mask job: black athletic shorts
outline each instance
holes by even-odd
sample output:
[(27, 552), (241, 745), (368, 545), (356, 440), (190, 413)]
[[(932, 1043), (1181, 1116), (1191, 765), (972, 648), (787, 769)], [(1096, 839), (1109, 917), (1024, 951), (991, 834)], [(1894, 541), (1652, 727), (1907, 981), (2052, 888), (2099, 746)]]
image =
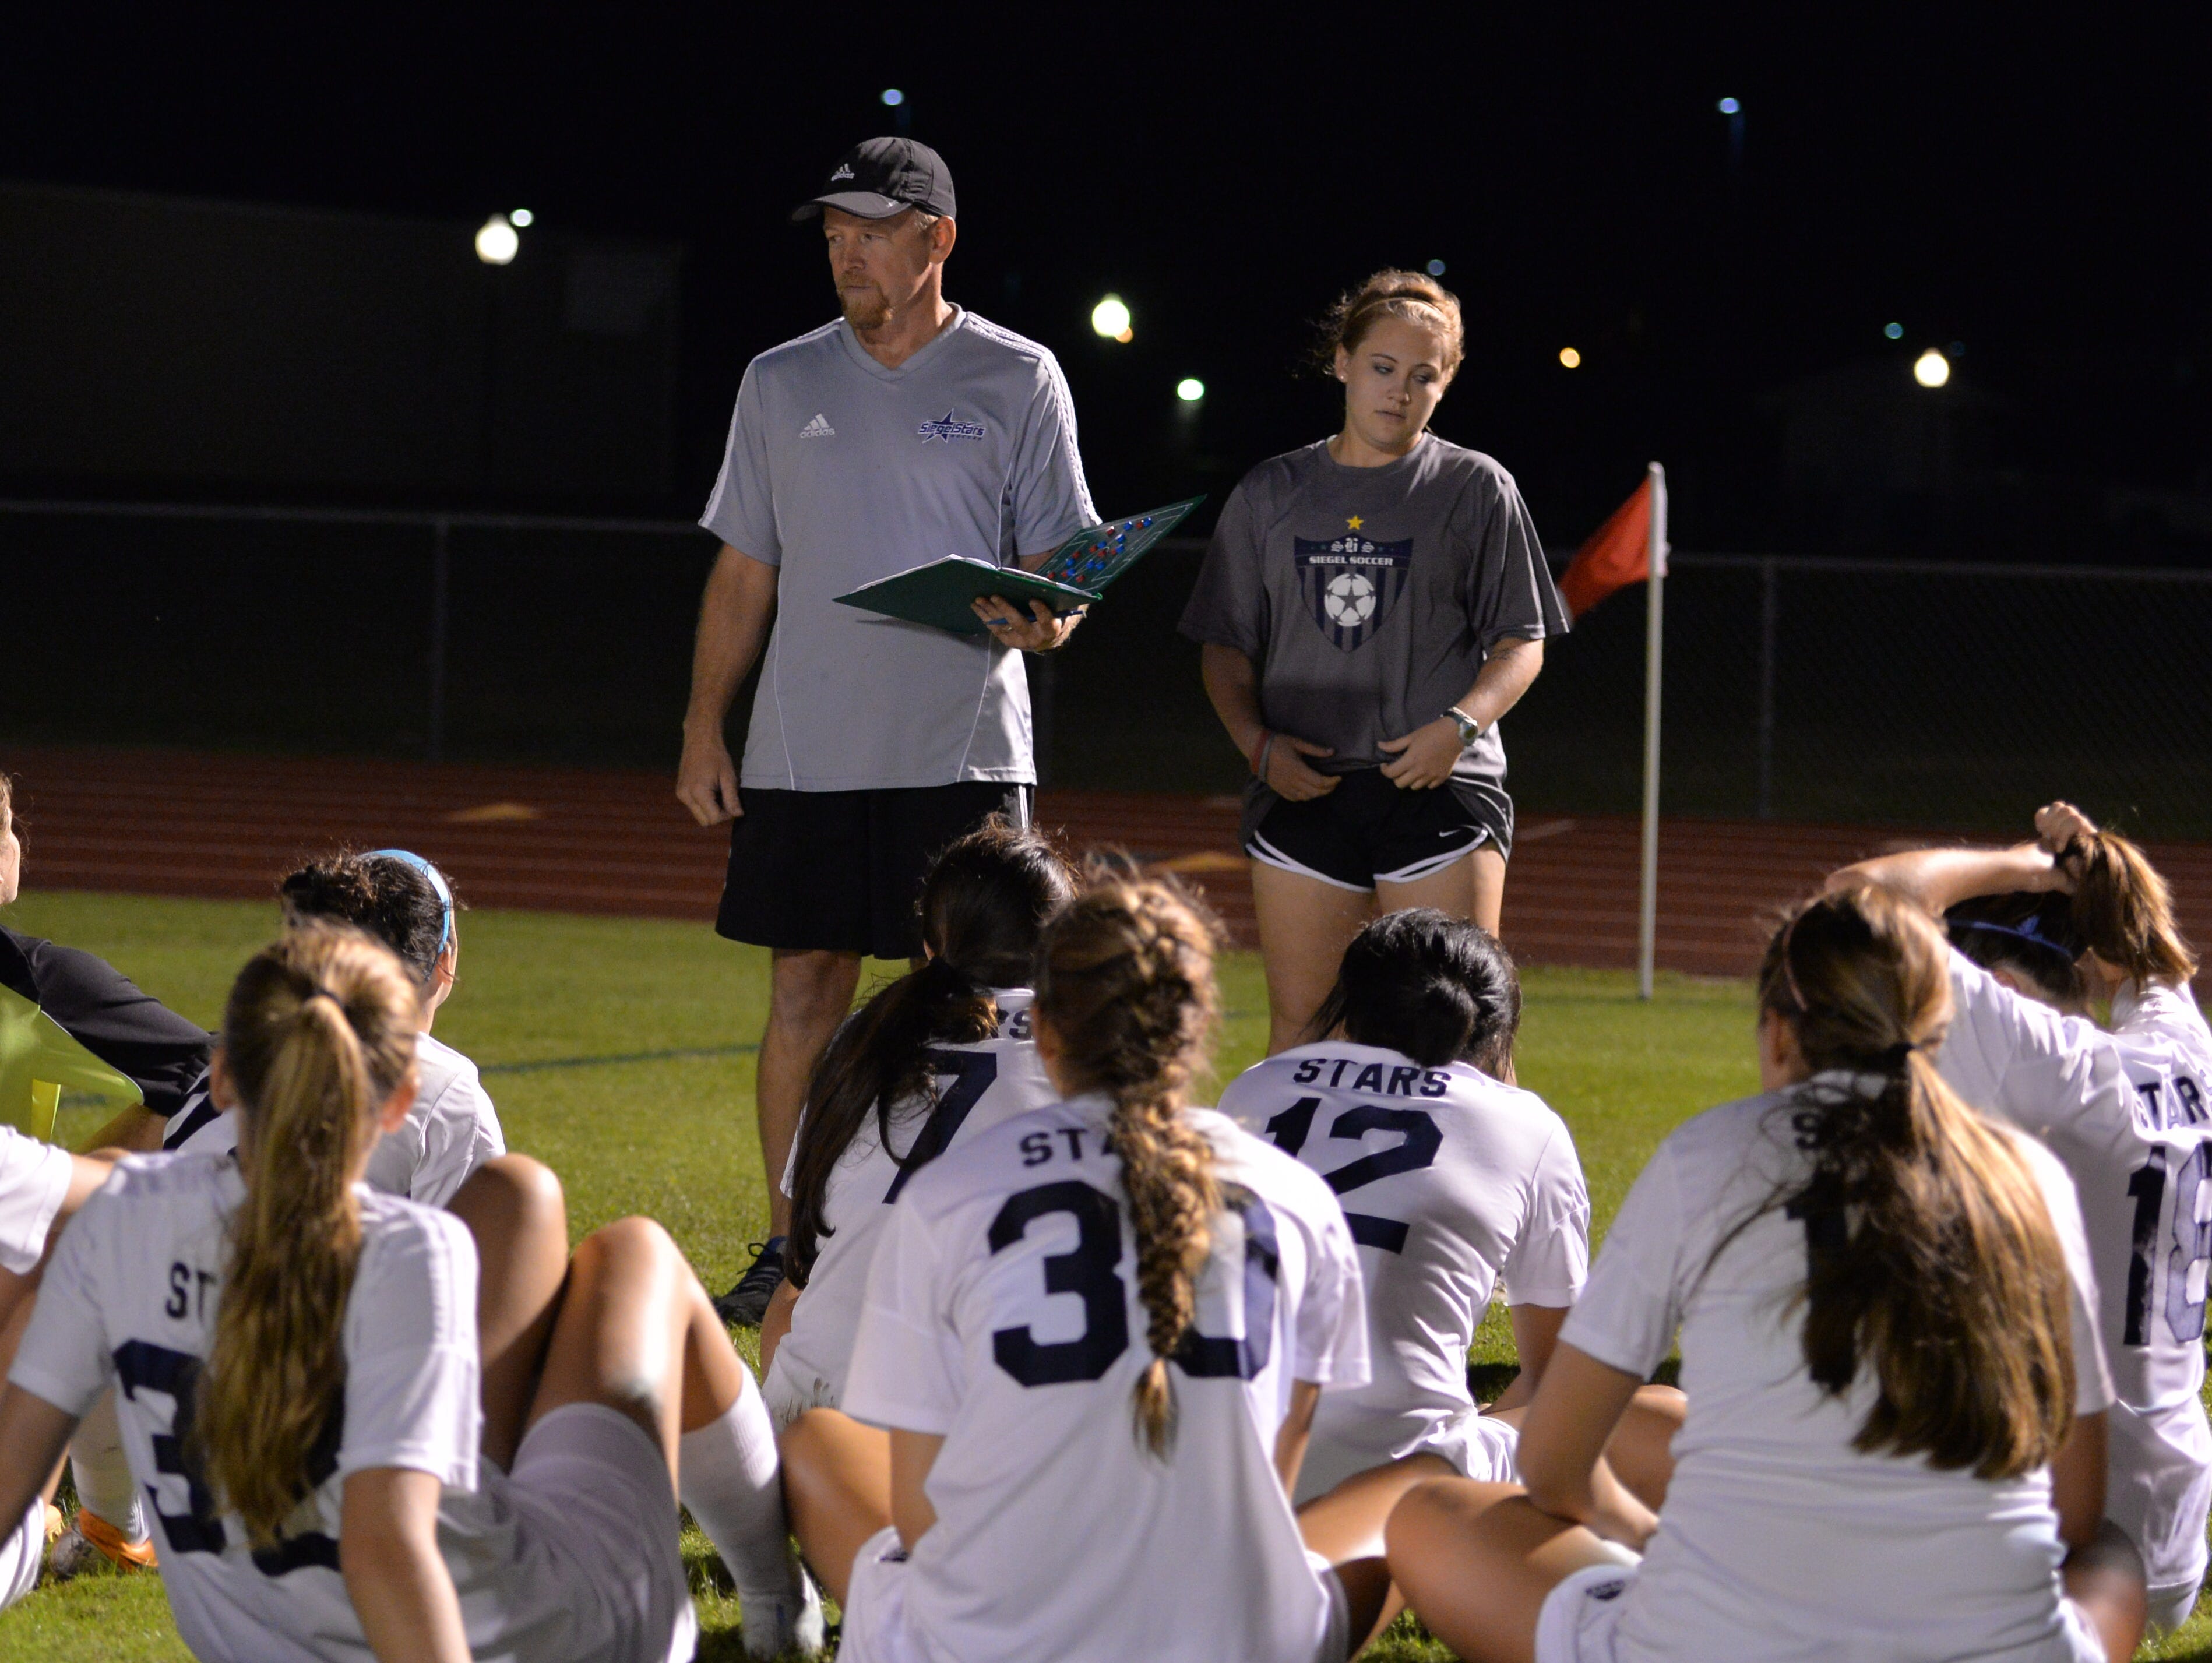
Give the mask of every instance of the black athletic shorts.
[(730, 939), (783, 950), (848, 951), (892, 960), (914, 958), (922, 952), (917, 901), (931, 864), (947, 846), (998, 812), (1021, 826), (1030, 823), (1035, 787), (1024, 784), (968, 780), (934, 787), (830, 792), (742, 787), (743, 813), (733, 823), (728, 869), (716, 925), (717, 933)]
[(1431, 790), (1405, 790), (1384, 777), (1378, 767), (1346, 772), (1333, 792), (1303, 803), (1290, 802), (1266, 790), (1248, 796), (1243, 838), (1245, 853), (1255, 860), (1347, 889), (1370, 892), (1378, 882), (1410, 883), (1442, 871), (1486, 843), (1504, 853), (1510, 851), (1513, 823), (1512, 802), (1501, 788), (1480, 781), (1454, 780)]

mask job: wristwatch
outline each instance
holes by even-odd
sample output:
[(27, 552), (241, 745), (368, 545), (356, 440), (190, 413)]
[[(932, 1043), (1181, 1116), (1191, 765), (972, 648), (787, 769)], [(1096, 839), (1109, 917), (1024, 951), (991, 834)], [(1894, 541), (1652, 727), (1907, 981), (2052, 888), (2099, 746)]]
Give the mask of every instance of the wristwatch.
[(1452, 707), (1444, 713), (1455, 721), (1459, 741), (1463, 749), (1477, 743), (1484, 731), (1482, 725), (1456, 707)]

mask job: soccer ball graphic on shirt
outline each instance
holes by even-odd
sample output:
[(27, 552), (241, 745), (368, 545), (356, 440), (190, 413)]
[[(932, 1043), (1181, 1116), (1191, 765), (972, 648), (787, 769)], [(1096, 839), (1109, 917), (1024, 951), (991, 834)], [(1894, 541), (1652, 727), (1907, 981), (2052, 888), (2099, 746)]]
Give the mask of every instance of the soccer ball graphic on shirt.
[(1365, 623), (1374, 616), (1377, 602), (1377, 590), (1371, 579), (1358, 572), (1344, 572), (1332, 578), (1326, 585), (1322, 599), (1322, 607), (1331, 622), (1343, 628), (1355, 628)]

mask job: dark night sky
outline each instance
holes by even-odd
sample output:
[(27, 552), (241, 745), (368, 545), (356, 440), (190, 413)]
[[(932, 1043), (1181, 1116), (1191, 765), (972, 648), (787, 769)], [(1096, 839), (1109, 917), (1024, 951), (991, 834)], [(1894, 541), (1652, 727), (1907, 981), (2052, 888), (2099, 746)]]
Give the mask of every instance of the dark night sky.
[[(2212, 489), (2212, 306), (2205, 266), (2211, 106), (2186, 40), (2079, 9), (1746, 7), (1734, 15), (1664, 7), (1167, 9), (825, 8), (763, 26), (758, 8), (457, 8), (442, 15), (337, 5), (216, 21), (201, 8), (18, 8), (0, 47), (0, 177), (473, 220), (527, 205), (548, 225), (678, 238), (686, 245), (684, 502), (704, 491), (744, 359), (830, 315), (830, 294), (811, 236), (782, 220), (846, 143), (892, 124), (877, 94), (893, 84), (910, 95), (914, 133), (944, 150), (962, 191), (962, 234), (947, 292), (1057, 349), (1071, 373), (1101, 509), (1228, 483), (1260, 456), (1321, 435), (1335, 414), (1328, 387), (1289, 378), (1309, 321), (1334, 289), (1381, 264), (1442, 259), (1470, 312), (1471, 361), (1437, 426), (1515, 469), (1551, 542), (1578, 539), (1655, 455), (1675, 468), (1681, 541), (1739, 545), (1771, 532), (1774, 437), (1759, 398), (1801, 374), (1960, 342), (1960, 376), (2012, 402), (2009, 465), (2148, 487)], [(1097, 342), (1086, 313), (1111, 288), (1136, 309), (1133, 347)], [(1195, 433), (1177, 430), (1171, 386), (1192, 373), (1212, 390)], [(1722, 95), (1743, 100), (1745, 147), (1733, 161)]]

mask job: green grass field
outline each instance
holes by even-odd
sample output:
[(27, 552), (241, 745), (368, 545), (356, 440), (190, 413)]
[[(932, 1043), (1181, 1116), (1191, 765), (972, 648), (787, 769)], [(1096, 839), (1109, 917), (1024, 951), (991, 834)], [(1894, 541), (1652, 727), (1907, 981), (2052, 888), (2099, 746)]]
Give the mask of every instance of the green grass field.
[[(465, 918), (460, 985), (437, 1030), (482, 1065), (512, 1148), (548, 1161), (562, 1176), (577, 1235), (626, 1213), (647, 1213), (667, 1224), (710, 1289), (729, 1285), (765, 1223), (765, 1186), (752, 1131), (752, 1056), (768, 985), (766, 953), (723, 944), (701, 926), (486, 911)], [(1622, 973), (1530, 970), (1519, 1075), (1568, 1120), (1588, 1174), (1599, 1235), (1664, 1132), (1699, 1108), (1755, 1089), (1749, 989), (1740, 982), (1662, 977), (1656, 1002), (1643, 1004)], [(274, 930), (274, 908), (256, 904), (33, 894), (6, 914), (10, 926), (98, 951), (193, 1019), (212, 1026), (234, 970)], [(186, 1659), (155, 1576), (98, 1577), (38, 1592), (0, 1617), (0, 1661), (147, 1663)], [(1267, 1025), (1257, 959), (1235, 954), (1222, 966), (1226, 1022), (1216, 1071), (1224, 1079), (1260, 1057)], [(702, 1539), (687, 1541), (699, 1598), (702, 1660), (739, 1658), (737, 1605), (712, 1590)], [(1471, 1356), (1486, 1396), (1510, 1379), (1513, 1356), (1502, 1312), (1492, 1312)], [(2212, 1660), (2212, 1617), (2201, 1616), (2148, 1657)], [(1444, 1659), (1443, 1650), (1401, 1627), (1369, 1655), (1401, 1663)], [(106, 1111), (91, 1101), (64, 1104), (64, 1139), (88, 1137)]]

